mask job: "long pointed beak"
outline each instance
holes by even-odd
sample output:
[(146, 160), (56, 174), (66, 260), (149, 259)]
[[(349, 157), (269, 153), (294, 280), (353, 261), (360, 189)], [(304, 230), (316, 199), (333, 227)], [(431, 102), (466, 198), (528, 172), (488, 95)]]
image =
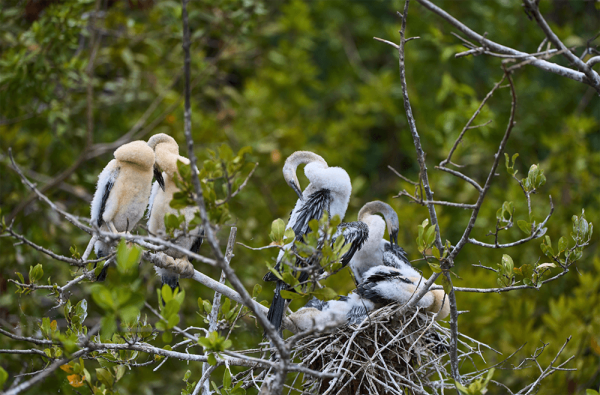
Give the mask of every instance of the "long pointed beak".
[(393, 245), (398, 245), (398, 229), (394, 229), (390, 232), (389, 237), (390, 235), (390, 243)]
[(302, 191), (299, 186), (293, 181), (295, 180), (290, 180), (288, 184), (296, 193), (301, 201), (303, 200), (303, 196)]
[(165, 189), (165, 183), (161, 172), (155, 164), (154, 169), (154, 176), (160, 187), (163, 191), (164, 193)]

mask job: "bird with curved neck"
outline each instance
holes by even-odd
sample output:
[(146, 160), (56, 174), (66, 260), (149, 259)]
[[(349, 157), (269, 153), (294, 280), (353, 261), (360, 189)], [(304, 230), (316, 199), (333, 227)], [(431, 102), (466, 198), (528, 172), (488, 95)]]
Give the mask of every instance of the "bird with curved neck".
[[(153, 185), (148, 206), (148, 229), (151, 234), (164, 236), (166, 229), (164, 221), (166, 214), (184, 215), (187, 226), (193, 220), (198, 208), (192, 205), (179, 210), (174, 209), (170, 205), (174, 193), (180, 191), (173, 180), (178, 171), (177, 162), (180, 161), (189, 166), (190, 161), (186, 158), (179, 155), (179, 148), (177, 142), (170, 136), (162, 133), (153, 136), (149, 139), (148, 146), (154, 150), (155, 156), (154, 168), (156, 181)], [(197, 227), (187, 233), (181, 230), (174, 231), (175, 244), (187, 250), (197, 253), (202, 243), (202, 229)], [(169, 270), (155, 267), (157, 274), (161, 276), (162, 285), (167, 284), (174, 290), (179, 286), (179, 274)], [(173, 248), (162, 251), (167, 255), (177, 259), (187, 259), (186, 254)]]
[[(123, 145), (115, 151), (113, 160), (107, 165), (99, 175), (97, 187), (91, 205), (91, 224), (106, 232), (121, 233), (131, 231), (143, 216), (150, 193), (155, 159), (154, 152), (144, 141), (135, 141)], [(98, 258), (108, 255), (114, 243), (106, 239), (93, 236), (83, 256), (84, 261), (90, 255), (92, 244)], [(98, 276), (97, 281), (103, 281), (106, 277), (106, 266)]]
[[(346, 212), (352, 188), (350, 178), (345, 170), (339, 167), (329, 167), (326, 161), (320, 156), (308, 151), (297, 151), (288, 157), (283, 168), (283, 174), (286, 181), (298, 195), (298, 199), (290, 217), (286, 229), (294, 229), (295, 239), (301, 241), (306, 234), (310, 232), (309, 222), (314, 219), (319, 220), (326, 211), (330, 217), (338, 215), (342, 220)], [(273, 273), (269, 272), (264, 278), (265, 281), (277, 281), (273, 301), (268, 313), (269, 320), (279, 331), (284, 313), (286, 300), (280, 295), (280, 291), (289, 288), (284, 282), (278, 279)], [(296, 173), (297, 169), (300, 164), (306, 164), (304, 171), (310, 183), (302, 192)], [(280, 270), (284, 253), (280, 251), (275, 269)], [(301, 282), (308, 280), (308, 272), (301, 272), (299, 280)], [(285, 249), (292, 248), (293, 242), (286, 244)], [(296, 264), (300, 266), (305, 264), (297, 259)], [(350, 257), (345, 258), (348, 262)]]
[[(358, 284), (362, 283), (364, 274), (368, 270), (374, 266), (383, 265), (394, 267), (403, 271), (406, 276), (414, 277), (420, 274), (413, 268), (408, 259), (405, 252), (398, 244), (397, 240), (399, 228), (399, 222), (397, 214), (390, 205), (381, 201), (373, 201), (364, 205), (359, 212), (358, 217), (358, 222), (362, 222), (366, 224), (368, 228), (368, 237), (360, 249), (355, 253), (350, 262), (350, 266), (353, 273)], [(383, 239), (387, 225), (390, 241)], [(384, 219), (382, 219), (378, 214), (382, 214)]]

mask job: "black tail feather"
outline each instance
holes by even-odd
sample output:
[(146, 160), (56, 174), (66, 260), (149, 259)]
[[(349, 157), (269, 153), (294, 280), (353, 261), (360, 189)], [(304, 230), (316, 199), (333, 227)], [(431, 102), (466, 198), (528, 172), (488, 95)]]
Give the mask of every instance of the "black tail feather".
[(96, 279), (97, 282), (102, 282), (106, 280), (107, 274), (108, 266), (104, 266), (99, 274)]
[[(172, 290), (174, 293), (175, 289), (179, 288), (179, 276), (177, 275), (167, 275), (163, 274), (161, 277), (161, 289), (165, 284), (169, 286)], [(165, 300), (161, 298), (163, 306), (165, 305)]]
[(280, 291), (287, 288), (285, 283), (281, 281), (277, 281), (275, 290), (273, 300), (268, 312), (267, 317), (269, 321), (278, 331), (280, 337), (283, 337), (282, 332), (281, 325), (283, 318), (285, 307), (286, 300), (281, 296)]
[(179, 275), (171, 275), (163, 274), (161, 277), (162, 282), (161, 285), (161, 289), (166, 284), (170, 286), (173, 291), (175, 291), (175, 289), (179, 287)]

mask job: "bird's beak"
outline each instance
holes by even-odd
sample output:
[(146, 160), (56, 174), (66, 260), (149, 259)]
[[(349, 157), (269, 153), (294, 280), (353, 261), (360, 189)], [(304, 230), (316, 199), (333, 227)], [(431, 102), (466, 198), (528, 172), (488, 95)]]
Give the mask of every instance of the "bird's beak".
[(296, 193), (301, 201), (303, 200), (303, 195), (298, 182), (296, 181), (298, 180), (290, 179), (288, 183), (288, 184)]
[(155, 165), (154, 168), (154, 176), (160, 187), (163, 191), (164, 193), (165, 189), (165, 183), (161, 172), (159, 168)]
[(393, 245), (398, 245), (398, 233), (399, 229), (397, 228), (391, 231), (389, 235), (390, 237), (390, 243)]

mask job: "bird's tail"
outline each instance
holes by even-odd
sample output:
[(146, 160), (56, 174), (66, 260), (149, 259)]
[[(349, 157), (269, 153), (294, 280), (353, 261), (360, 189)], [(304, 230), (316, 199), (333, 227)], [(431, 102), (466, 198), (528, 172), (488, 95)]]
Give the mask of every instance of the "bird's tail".
[(277, 330), (280, 336), (282, 337), (281, 323), (282, 323), (285, 308), (285, 304), (286, 300), (281, 296), (280, 291), (286, 289), (286, 284), (282, 281), (277, 281), (275, 290), (273, 300), (268, 312), (267, 317), (269, 321)]
[[(175, 289), (179, 288), (179, 274), (164, 273), (164, 271), (161, 277), (161, 289), (165, 284), (169, 286), (172, 290), (174, 293)], [(163, 306), (165, 305), (165, 301), (161, 298)]]
[[(97, 258), (103, 258), (109, 254), (109, 246), (97, 239), (94, 245), (94, 248)], [(104, 265), (104, 261), (103, 268), (95, 280), (99, 282), (105, 281), (107, 275), (108, 265)], [(97, 263), (94, 264), (94, 270), (96, 267)]]
[(175, 289), (179, 287), (179, 275), (177, 274), (163, 273), (161, 277), (162, 282), (161, 285), (161, 289), (164, 284), (169, 285), (172, 290), (175, 291)]

